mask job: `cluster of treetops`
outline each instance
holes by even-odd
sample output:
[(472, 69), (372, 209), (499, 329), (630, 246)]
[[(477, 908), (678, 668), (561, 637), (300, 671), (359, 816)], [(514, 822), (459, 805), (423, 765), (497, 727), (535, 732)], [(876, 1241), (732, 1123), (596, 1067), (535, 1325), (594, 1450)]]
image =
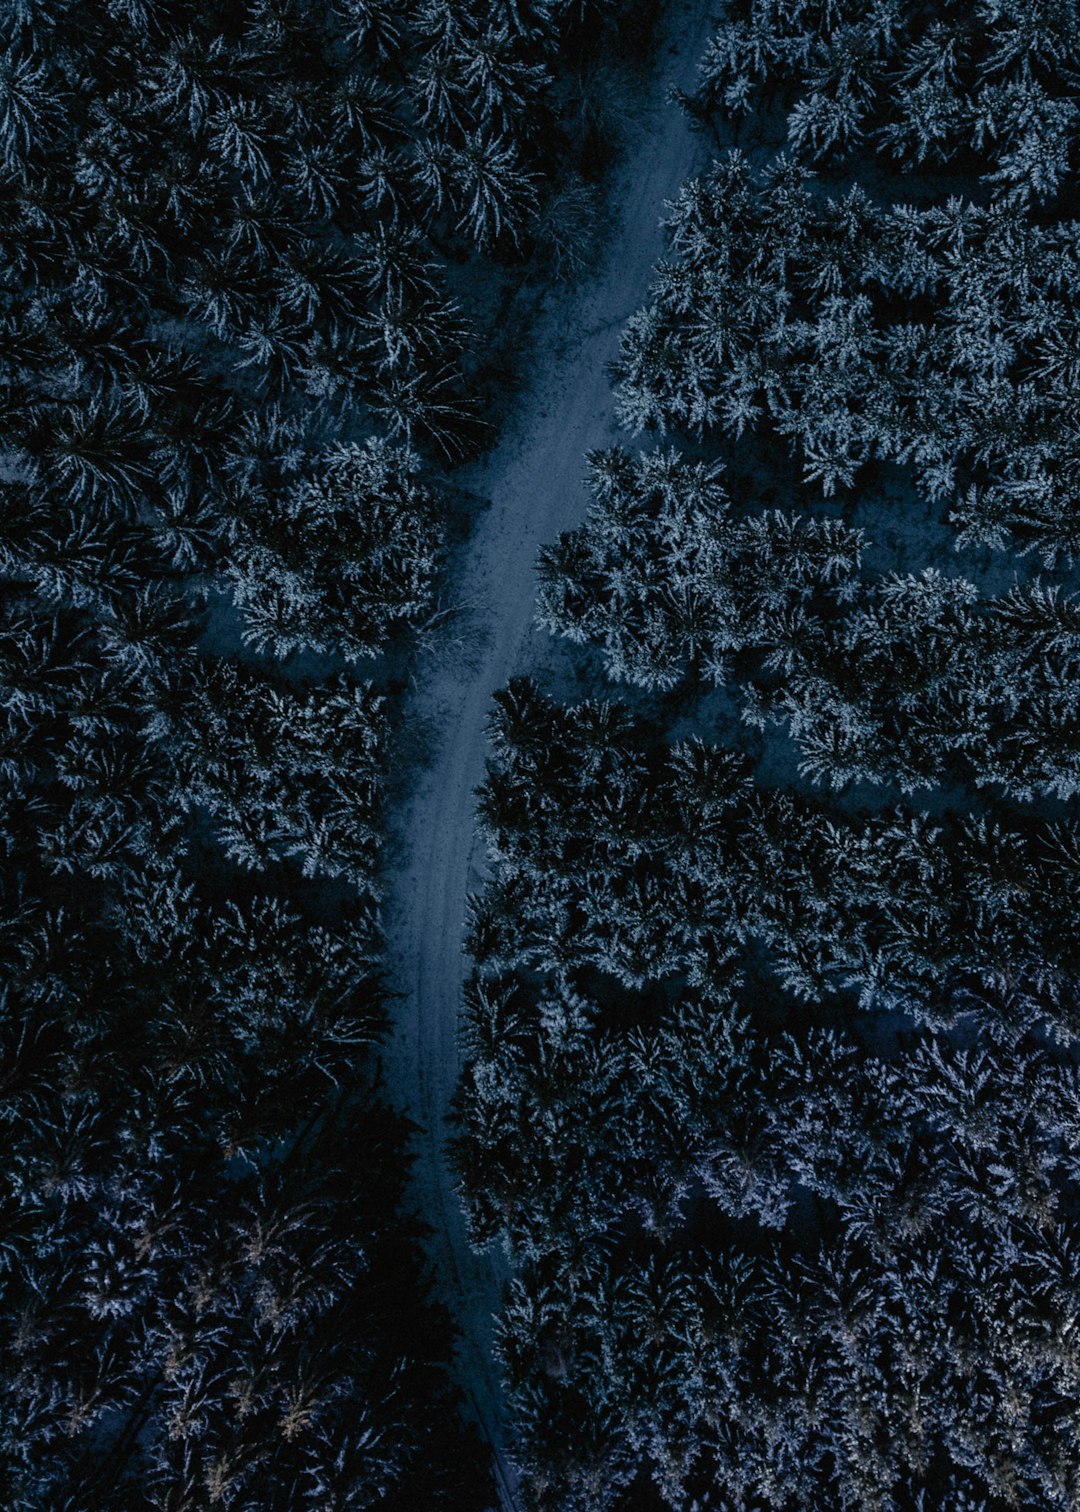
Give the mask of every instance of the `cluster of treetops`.
[(555, 1512), (1068, 1512), (1080, 1503), (1080, 821), (1080, 605), (1072, 575), (1080, 514), (1080, 162), (1080, 12), (1074, 0), (730, 0), (687, 108), (711, 138), (713, 162), (670, 207), (671, 247), (644, 309), (629, 322), (615, 376), (618, 412), (640, 443), (591, 457), (589, 519), (542, 553), (539, 621), (580, 645), (581, 679), (599, 694), (569, 705), (523, 677), (498, 696), (480, 812), (495, 875), (472, 905), (467, 1069), (458, 1092), (457, 1159), (474, 1242), (506, 1245), (515, 1269), (498, 1336), (525, 1507)]
[(399, 668), (430, 608), (451, 510), (439, 473), (489, 440), (485, 345), (516, 286), (573, 271), (603, 162), (604, 134), (587, 85), (608, 54), (631, 47), (617, 7), (564, 0), (22, 0), (0, 7), (0, 1014), (0, 1504), (32, 1512), (179, 1509), (483, 1508), (490, 1495), (484, 1449), (458, 1413), (449, 1316), (431, 1301), (418, 1225), (404, 1207), (408, 1126), (379, 1098), (377, 1047), (385, 1022), (379, 882), (383, 798)]

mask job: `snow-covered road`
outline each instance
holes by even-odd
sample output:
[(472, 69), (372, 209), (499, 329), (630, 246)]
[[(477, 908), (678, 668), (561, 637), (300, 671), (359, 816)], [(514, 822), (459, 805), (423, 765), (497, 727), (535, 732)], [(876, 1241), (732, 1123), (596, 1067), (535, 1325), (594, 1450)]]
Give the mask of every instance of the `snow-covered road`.
[(459, 1013), (466, 962), (462, 951), (467, 891), (476, 888), (484, 870), (474, 826), (475, 791), (484, 773), (486, 719), (495, 689), (542, 658), (548, 637), (534, 628), (534, 568), (539, 547), (582, 519), (584, 453), (619, 439), (612, 421), (608, 371), (625, 319), (644, 301), (652, 267), (662, 250), (660, 215), (705, 148), (666, 93), (673, 83), (689, 89), (709, 31), (710, 5), (704, 0), (662, 0), (654, 70), (648, 87), (634, 100), (631, 141), (615, 176), (601, 260), (594, 276), (570, 293), (555, 297), (533, 326), (526, 369), (532, 376), (497, 449), (461, 477), (462, 486), (493, 502), (479, 517), (452, 575), (468, 595), (474, 639), (470, 654), (429, 659), (408, 702), (405, 716), (430, 733), (430, 759), (392, 823), (398, 860), (389, 877), (386, 919), (396, 1022), (384, 1054), (387, 1092), (419, 1126), (411, 1198), (434, 1232), (430, 1245), (437, 1293), (450, 1309), (461, 1332), (457, 1375), (477, 1420), (493, 1447), (504, 1508), (516, 1507), (513, 1470), (505, 1458), (497, 1376), (491, 1357), (492, 1324), (507, 1270), (499, 1252), (476, 1256), (469, 1248), (445, 1150), (447, 1111), (460, 1066)]

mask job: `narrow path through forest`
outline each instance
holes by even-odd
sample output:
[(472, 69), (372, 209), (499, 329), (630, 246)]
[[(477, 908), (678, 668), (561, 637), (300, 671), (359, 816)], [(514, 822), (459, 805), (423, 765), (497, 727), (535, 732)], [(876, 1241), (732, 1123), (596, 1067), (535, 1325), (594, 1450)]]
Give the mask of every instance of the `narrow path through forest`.
[(570, 293), (555, 296), (533, 325), (524, 369), (530, 376), (499, 446), (460, 478), (465, 487), (490, 501), (453, 567), (451, 580), (468, 599), (469, 643), (427, 658), (406, 706), (406, 719), (429, 735), (428, 761), (391, 823), (398, 862), (390, 871), (386, 915), (396, 1021), (384, 1055), (387, 1092), (421, 1129), (415, 1142), (412, 1200), (433, 1231), (430, 1247), (437, 1293), (448, 1306), (460, 1331), (458, 1378), (481, 1429), (492, 1445), (504, 1508), (516, 1507), (513, 1472), (504, 1455), (497, 1372), (491, 1357), (492, 1325), (507, 1269), (500, 1252), (475, 1255), (469, 1248), (445, 1148), (447, 1112), (460, 1067), (459, 1014), (466, 964), (463, 947), (467, 892), (483, 878), (483, 850), (475, 839), (475, 791), (484, 774), (486, 720), (494, 693), (510, 676), (540, 662), (549, 638), (534, 628), (534, 570), (538, 549), (584, 517), (584, 453), (620, 440), (612, 420), (609, 369), (625, 319), (645, 300), (651, 268), (663, 250), (660, 216), (704, 148), (679, 107), (666, 99), (673, 83), (690, 89), (709, 30), (708, 0), (663, 0), (653, 51), (656, 63), (646, 89), (627, 108), (629, 140), (608, 200), (608, 228), (595, 274)]

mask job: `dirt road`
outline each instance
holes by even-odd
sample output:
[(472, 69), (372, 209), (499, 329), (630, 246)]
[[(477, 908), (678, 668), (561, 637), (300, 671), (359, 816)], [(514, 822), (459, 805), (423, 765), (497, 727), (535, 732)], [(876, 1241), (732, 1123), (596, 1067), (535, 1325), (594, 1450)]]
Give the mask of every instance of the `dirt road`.
[(418, 1125), (412, 1199), (434, 1232), (430, 1247), (438, 1291), (461, 1329), (457, 1375), (477, 1420), (493, 1447), (504, 1509), (516, 1507), (514, 1473), (505, 1453), (497, 1375), (491, 1356), (492, 1325), (507, 1267), (498, 1251), (479, 1256), (470, 1251), (445, 1151), (446, 1115), (461, 1063), (457, 1027), (466, 962), (462, 952), (467, 890), (476, 888), (484, 872), (474, 827), (475, 791), (484, 773), (485, 724), (493, 693), (513, 674), (541, 662), (548, 637), (534, 629), (534, 567), (539, 547), (581, 520), (586, 504), (582, 481), (584, 452), (620, 440), (613, 425), (608, 370), (625, 319), (645, 300), (652, 267), (662, 251), (662, 211), (705, 150), (678, 107), (666, 100), (672, 83), (689, 89), (709, 30), (709, 5), (700, 0), (662, 0), (655, 68), (648, 88), (634, 101), (632, 135), (610, 197), (609, 229), (596, 273), (583, 286), (554, 298), (531, 330), (527, 387), (498, 448), (460, 479), (467, 489), (491, 501), (454, 567), (453, 580), (469, 598), (472, 649), (432, 660), (421, 672), (405, 713), (431, 734), (431, 759), (392, 825), (399, 862), (388, 879), (386, 920), (396, 1002), (394, 1031), (385, 1050), (387, 1093)]

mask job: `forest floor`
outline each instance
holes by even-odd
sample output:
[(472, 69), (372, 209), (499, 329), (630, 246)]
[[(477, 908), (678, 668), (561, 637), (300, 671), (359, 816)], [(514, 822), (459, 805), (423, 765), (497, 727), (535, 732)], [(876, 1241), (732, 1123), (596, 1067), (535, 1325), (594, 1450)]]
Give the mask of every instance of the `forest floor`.
[(411, 1200), (432, 1230), (429, 1246), (436, 1291), (459, 1327), (458, 1376), (469, 1409), (492, 1446), (503, 1508), (516, 1508), (514, 1471), (506, 1456), (497, 1371), (491, 1354), (493, 1323), (508, 1270), (499, 1251), (476, 1255), (468, 1243), (446, 1147), (450, 1100), (461, 1069), (459, 1019), (467, 962), (463, 949), (468, 895), (485, 879), (485, 860), (475, 827), (476, 788), (483, 779), (487, 720), (494, 693), (514, 674), (547, 665), (555, 676), (560, 658), (548, 635), (534, 628), (535, 564), (540, 547), (582, 520), (587, 502), (583, 481), (585, 452), (626, 440), (613, 423), (609, 370), (626, 319), (645, 301), (653, 265), (663, 252), (663, 209), (708, 150), (667, 92), (673, 84), (689, 90), (711, 26), (709, 0), (664, 0), (657, 26), (652, 74), (626, 109), (626, 139), (606, 199), (606, 229), (593, 272), (573, 287), (549, 294), (529, 329), (524, 384), (498, 446), (456, 479), (467, 491), (489, 502), (451, 563), (446, 591), (452, 606), (436, 642), (418, 666), (404, 712), (404, 726), (424, 750), (414, 779), (392, 813), (386, 911), (394, 1023), (384, 1053), (387, 1095), (417, 1124)]

